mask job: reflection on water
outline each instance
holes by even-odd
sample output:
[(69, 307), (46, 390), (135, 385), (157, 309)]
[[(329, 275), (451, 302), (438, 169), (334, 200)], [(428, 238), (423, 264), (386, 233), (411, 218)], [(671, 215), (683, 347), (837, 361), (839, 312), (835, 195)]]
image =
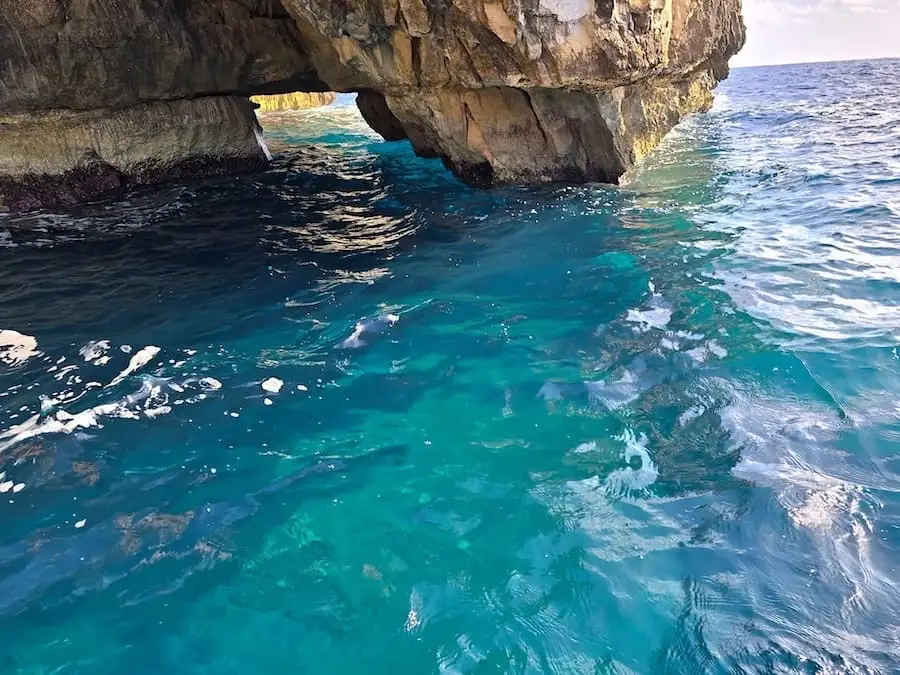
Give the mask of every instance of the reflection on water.
[(900, 222), (897, 144), (897, 62), (737, 71), (711, 114), (689, 120), (622, 189), (598, 186), (470, 191), (432, 161), (414, 158), (407, 145), (380, 143), (348, 105), (273, 116), (264, 121), (275, 164), (265, 173), (137, 192), (63, 213), (0, 219), (0, 628), (0, 669), (13, 673), (262, 673), (320, 669), (330, 672), (891, 672), (898, 669), (900, 597), (893, 580), (900, 555), (900, 433), (896, 227)]

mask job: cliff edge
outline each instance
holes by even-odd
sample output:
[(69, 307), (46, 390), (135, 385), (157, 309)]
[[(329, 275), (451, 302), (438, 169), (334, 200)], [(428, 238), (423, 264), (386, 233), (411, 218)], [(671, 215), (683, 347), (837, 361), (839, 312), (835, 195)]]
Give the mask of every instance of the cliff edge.
[(251, 102), (258, 106), (257, 110), (262, 113), (298, 110), (327, 106), (335, 103), (336, 95), (332, 92), (321, 92), (311, 93), (296, 92), (288, 94), (256, 95), (251, 97)]

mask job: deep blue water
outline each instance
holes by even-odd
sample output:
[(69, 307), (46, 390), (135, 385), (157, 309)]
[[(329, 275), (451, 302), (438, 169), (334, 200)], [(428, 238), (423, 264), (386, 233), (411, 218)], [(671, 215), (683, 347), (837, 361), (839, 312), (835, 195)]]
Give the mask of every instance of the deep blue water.
[(0, 673), (250, 675), (280, 673), (900, 673), (900, 60), (738, 70), (722, 86), (714, 111), (684, 122), (626, 185), (472, 191), (453, 180), (438, 161), (416, 159), (407, 144), (382, 144), (348, 104), (264, 119), (275, 162), (267, 173), (163, 187), (108, 199), (67, 213), (0, 218), (0, 223), (0, 543)]

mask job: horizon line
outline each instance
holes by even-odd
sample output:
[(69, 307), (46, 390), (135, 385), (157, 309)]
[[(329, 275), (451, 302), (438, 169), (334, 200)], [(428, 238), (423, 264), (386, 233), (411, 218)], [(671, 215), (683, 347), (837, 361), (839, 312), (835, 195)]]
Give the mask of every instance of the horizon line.
[(895, 56), (883, 56), (869, 57), (847, 58), (838, 58), (810, 61), (794, 61), (740, 65), (729, 65), (731, 70), (755, 68), (800, 65), (813, 65), (829, 63), (848, 63), (864, 61), (900, 60), (900, 55)]

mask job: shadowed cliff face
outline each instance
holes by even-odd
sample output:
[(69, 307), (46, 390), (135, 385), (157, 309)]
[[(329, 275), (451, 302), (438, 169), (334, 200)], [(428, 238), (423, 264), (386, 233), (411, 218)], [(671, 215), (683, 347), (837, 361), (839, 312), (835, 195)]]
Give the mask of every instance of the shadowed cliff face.
[(306, 109), (330, 105), (336, 101), (336, 95), (332, 92), (325, 92), (309, 93), (296, 92), (288, 94), (260, 95), (251, 97), (251, 101), (259, 106), (258, 111), (263, 113)]
[(0, 0), (0, 110), (5, 113), (57, 109), (90, 110), (101, 108), (120, 108), (150, 101), (182, 99), (221, 94), (249, 94), (303, 90), (328, 90), (316, 77), (296, 26), (277, 0), (7, 0)]
[(684, 115), (709, 108), (713, 86), (727, 74), (727, 60), (744, 42), (739, 0), (345, 0), (191, 0), (0, 0), (0, 199), (10, 209), (73, 202), (122, 185), (262, 166), (267, 156), (247, 96), (298, 91), (360, 91), (360, 108), (368, 122), (388, 140), (409, 138), (418, 154), (441, 157), (463, 179), (482, 186), (505, 182), (617, 180)]
[(267, 157), (259, 141), (261, 134), (247, 96), (254, 93), (326, 89), (311, 65), (295, 23), (275, 0), (0, 0), (0, 203), (13, 210), (70, 204), (125, 185), (264, 167)]

